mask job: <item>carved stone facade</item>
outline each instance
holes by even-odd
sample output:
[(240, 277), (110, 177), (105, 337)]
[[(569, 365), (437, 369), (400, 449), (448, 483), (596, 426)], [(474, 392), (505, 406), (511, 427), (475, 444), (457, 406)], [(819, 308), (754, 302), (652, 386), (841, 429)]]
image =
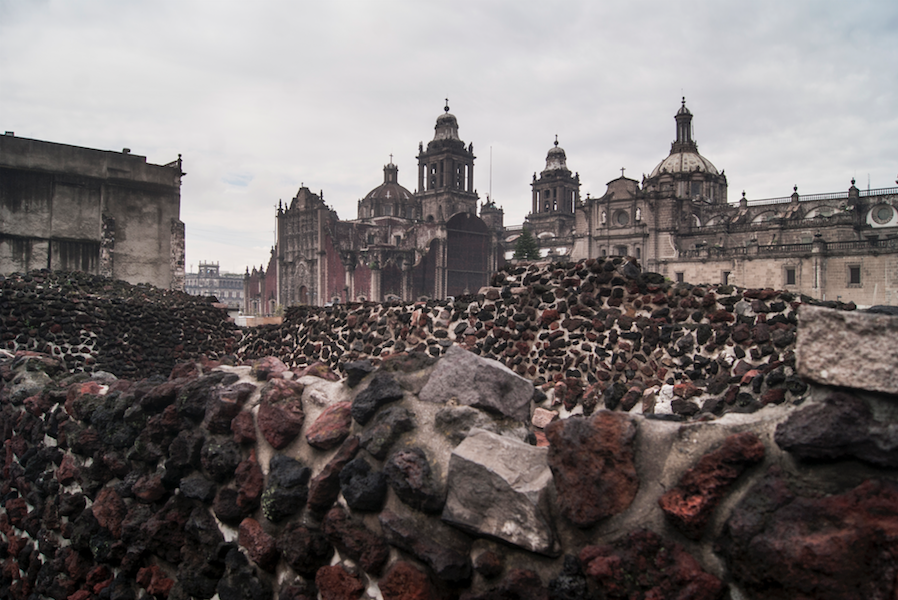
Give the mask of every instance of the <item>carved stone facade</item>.
[[(692, 116), (684, 101), (675, 116), (677, 134), (669, 154), (641, 182), (622, 176), (608, 183), (603, 197), (587, 198), (575, 202), (573, 233), (565, 235), (571, 217), (566, 204), (547, 203), (542, 194), (547, 174), (564, 173), (566, 156), (557, 146), (549, 152), (546, 169), (534, 183), (533, 211), (526, 217), (527, 225), (536, 233), (543, 252), (575, 259), (625, 254), (637, 258), (645, 270), (658, 272), (676, 281), (694, 283), (724, 283), (748, 287), (773, 287), (828, 300), (853, 301), (859, 305), (898, 304), (898, 188), (859, 190), (852, 181), (848, 191), (800, 196), (796, 187), (790, 197), (741, 201), (728, 204), (726, 175), (700, 154), (692, 135)], [(509, 230), (504, 242), (511, 248), (518, 231)], [(575, 176), (565, 189), (574, 189), (578, 182)]]
[[(691, 132), (693, 116), (684, 101), (675, 115), (676, 135), (668, 154), (641, 182), (623, 175), (609, 182), (602, 197), (580, 197), (580, 176), (568, 169), (566, 152), (556, 142), (547, 154), (545, 169), (532, 177), (531, 211), (524, 224), (537, 238), (543, 256), (572, 260), (615, 255), (635, 257), (646, 271), (658, 272), (675, 281), (777, 288), (826, 300), (853, 301), (859, 305), (898, 304), (898, 187), (861, 191), (852, 183), (848, 191), (801, 196), (796, 188), (790, 197), (729, 202), (726, 174), (700, 153)], [(397, 167), (391, 163), (384, 167), (384, 182), (358, 202), (358, 218), (342, 222), (320, 195), (302, 187), (289, 205), (278, 209), (278, 241), (268, 268), (246, 273), (248, 313), (253, 297), (264, 315), (276, 305), (315, 304), (368, 300), (440, 298), (478, 291), (498, 265), (511, 258), (521, 226), (505, 228), (503, 211), (490, 201), (482, 204), (477, 217), (477, 195), (473, 180), (474, 147), (458, 138), (458, 122), (447, 108), (437, 119), (433, 141), (418, 147), (418, 188), (414, 193), (399, 185)]]
[(496, 270), (501, 254), (503, 211), (490, 202), (482, 204), (480, 218), (476, 214), (478, 198), (473, 179), (474, 156), (472, 143), (467, 145), (458, 137), (458, 123), (447, 107), (437, 119), (433, 140), (418, 147), (418, 189), (413, 193), (398, 183), (398, 167), (391, 162), (384, 166), (384, 182), (358, 201), (357, 219), (341, 221), (336, 212), (325, 203), (323, 191), (316, 194), (303, 185), (288, 205), (277, 209), (277, 240), (268, 269), (254, 269), (245, 276), (245, 313), (250, 314), (270, 314), (278, 306), (301, 304), (321, 305), (368, 300), (382, 301), (396, 299), (406, 301), (474, 293), (488, 283), (489, 275)]
[(148, 283), (161, 288), (184, 290), (184, 259), (185, 233), (180, 211), (181, 158), (166, 165), (147, 164), (145, 157), (134, 155), (127, 148), (121, 152), (104, 151), (17, 137), (9, 133), (0, 137), (0, 273), (10, 273), (45, 268), (53, 270), (80, 271), (121, 279), (133, 284)]

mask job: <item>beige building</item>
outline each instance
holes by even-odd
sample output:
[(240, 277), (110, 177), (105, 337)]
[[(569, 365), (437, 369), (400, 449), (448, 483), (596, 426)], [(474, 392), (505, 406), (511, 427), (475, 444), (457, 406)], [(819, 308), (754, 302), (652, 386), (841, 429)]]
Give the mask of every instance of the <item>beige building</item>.
[[(692, 116), (684, 101), (675, 116), (677, 134), (669, 153), (641, 182), (622, 176), (608, 183), (603, 197), (579, 199), (579, 176), (570, 176), (564, 151), (556, 146), (549, 151), (545, 170), (533, 179), (533, 210), (525, 219), (545, 252), (577, 259), (614, 255), (628, 255), (637, 258), (645, 270), (658, 272), (678, 282), (732, 284), (747, 287), (769, 287), (802, 293), (824, 300), (854, 301), (857, 305), (898, 304), (898, 187), (860, 191), (852, 182), (846, 191), (802, 196), (795, 187), (790, 197), (756, 200), (741, 199), (736, 203), (728, 203), (726, 174), (698, 152), (698, 145), (692, 137)], [(506, 249), (512, 246), (518, 231), (509, 229), (505, 238)]]
[(129, 148), (117, 153), (17, 137), (9, 132), (0, 137), (0, 272), (7, 273), (41, 269), (82, 271), (124, 280), (134, 284), (148, 283), (161, 288), (184, 290), (185, 229), (180, 217), (180, 185), (183, 175), (180, 158), (166, 165), (147, 164), (145, 157), (131, 154)]

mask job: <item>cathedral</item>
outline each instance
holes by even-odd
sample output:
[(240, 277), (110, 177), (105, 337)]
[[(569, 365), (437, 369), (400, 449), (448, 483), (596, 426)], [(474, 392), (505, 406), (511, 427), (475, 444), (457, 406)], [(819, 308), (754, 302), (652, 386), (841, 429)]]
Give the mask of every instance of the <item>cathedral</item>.
[(457, 118), (446, 108), (436, 121), (434, 139), (418, 148), (417, 190), (413, 193), (398, 183), (398, 169), (392, 162), (384, 167), (384, 182), (359, 201), (357, 219), (341, 221), (322, 196), (302, 186), (289, 205), (277, 209), (277, 241), (267, 268), (254, 269), (245, 275), (245, 311), (249, 314), (273, 314), (278, 307), (300, 304), (320, 305), (367, 300), (440, 298), (478, 292), (496, 269), (511, 258), (517, 238), (525, 227), (537, 238), (542, 255), (556, 260), (578, 260), (591, 257), (630, 256), (647, 271), (659, 272), (673, 281), (776, 288), (825, 300), (852, 301), (859, 305), (898, 305), (898, 188), (859, 190), (853, 179), (847, 191), (801, 196), (795, 187), (792, 194), (781, 198), (729, 201), (726, 174), (699, 152), (692, 128), (693, 115), (683, 99), (674, 117), (676, 134), (669, 153), (640, 181), (622, 176), (609, 182), (602, 197), (580, 196), (580, 175), (568, 169), (566, 152), (555, 142), (546, 155), (545, 169), (532, 177), (531, 210), (522, 226), (504, 227), (502, 210), (489, 201), (480, 204), (474, 185), (474, 146), (459, 139)]

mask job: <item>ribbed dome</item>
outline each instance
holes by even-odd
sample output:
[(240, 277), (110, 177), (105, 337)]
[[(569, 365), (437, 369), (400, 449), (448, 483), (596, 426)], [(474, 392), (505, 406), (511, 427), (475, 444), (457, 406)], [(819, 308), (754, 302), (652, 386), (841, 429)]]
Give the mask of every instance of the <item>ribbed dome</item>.
[(664, 173), (681, 173), (702, 172), (717, 175), (719, 173), (715, 166), (707, 159), (696, 152), (676, 152), (671, 154), (655, 167), (651, 173), (650, 177), (655, 177)]
[(388, 200), (405, 202), (411, 200), (412, 196), (411, 192), (399, 184), (397, 180), (398, 167), (391, 163), (384, 167), (384, 183), (373, 189), (365, 196), (364, 200)]

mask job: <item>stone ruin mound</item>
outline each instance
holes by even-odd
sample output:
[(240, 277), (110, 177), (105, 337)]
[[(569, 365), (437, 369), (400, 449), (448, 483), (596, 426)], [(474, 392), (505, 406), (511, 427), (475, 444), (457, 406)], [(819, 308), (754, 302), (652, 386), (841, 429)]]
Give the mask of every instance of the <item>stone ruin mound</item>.
[[(37, 273), (2, 280), (3, 326), (7, 351), (0, 357), (0, 598), (285, 600), (573, 600), (624, 598), (773, 599), (893, 599), (898, 592), (898, 319), (811, 306), (805, 300), (770, 290), (675, 285), (635, 271), (621, 260), (528, 266), (495, 275), (494, 286), (453, 302), (292, 309), (283, 327), (239, 331), (198, 318), (225, 315), (208, 301), (80, 275)], [(73, 342), (129, 327), (127, 357), (117, 362), (109, 357), (114, 344)], [(169, 336), (154, 346), (133, 324), (113, 323), (108, 316), (123, 314)], [(164, 357), (149, 354), (183, 344), (173, 368), (162, 372)], [(54, 319), (72, 327), (53, 332)]]
[(215, 361), (232, 353), (241, 334), (235, 324), (227, 322), (225, 310), (214, 305), (214, 298), (201, 298), (148, 285), (132, 285), (126, 282), (83, 273), (40, 270), (26, 274), (0, 275), (0, 350), (41, 352), (58, 358), (70, 372), (104, 371), (122, 377), (141, 378), (156, 374), (167, 375), (178, 362), (199, 359), (202, 355)]
[(478, 294), (447, 301), (378, 304), (368, 303), (323, 307), (300, 306), (287, 309), (283, 325), (252, 328), (240, 343), (236, 354), (245, 361), (275, 355), (293, 368), (320, 361), (339, 371), (348, 362), (369, 358), (375, 364), (392, 354), (414, 351), (441, 357), (452, 346), (460, 346), (479, 356), (495, 359), (532, 382), (566, 410), (589, 415), (598, 407), (628, 411), (645, 406), (644, 412), (681, 418), (737, 412), (751, 412), (768, 404), (799, 401), (808, 387), (795, 376), (794, 347), (798, 307), (802, 302), (853, 310), (854, 304), (824, 303), (772, 289), (740, 289), (733, 286), (673, 284), (657, 274), (643, 273), (630, 261), (618, 257), (571, 263), (543, 263), (505, 268), (492, 277), (493, 286), (481, 289)]

